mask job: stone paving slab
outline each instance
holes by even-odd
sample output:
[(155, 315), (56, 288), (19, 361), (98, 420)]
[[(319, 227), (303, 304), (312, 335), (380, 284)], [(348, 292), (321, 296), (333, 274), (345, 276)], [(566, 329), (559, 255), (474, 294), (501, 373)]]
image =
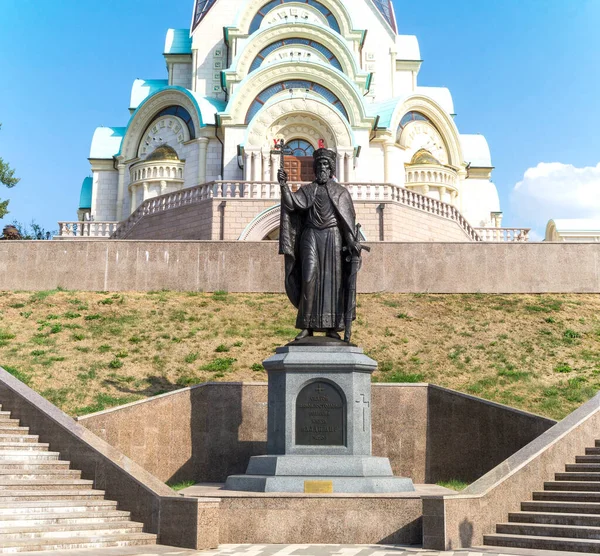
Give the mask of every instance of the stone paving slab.
[(216, 549), (198, 551), (162, 545), (67, 550), (17, 553), (21, 556), (177, 556), (584, 556), (584, 553), (507, 548), (494, 547), (490, 548), (478, 547), (442, 552), (423, 549), (418, 547), (386, 545), (265, 545), (232, 544), (220, 546)]

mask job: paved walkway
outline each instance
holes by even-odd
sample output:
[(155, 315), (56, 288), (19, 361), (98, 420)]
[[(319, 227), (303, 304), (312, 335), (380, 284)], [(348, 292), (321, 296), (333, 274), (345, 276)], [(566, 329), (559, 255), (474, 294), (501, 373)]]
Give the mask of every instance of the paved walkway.
[(155, 546), (147, 546), (119, 548), (89, 549), (19, 553), (19, 556), (179, 556), (584, 556), (583, 553), (514, 549), (499, 549), (475, 548), (441, 552), (406, 546), (374, 545), (222, 545), (217, 549), (211, 550), (197, 551), (159, 545)]

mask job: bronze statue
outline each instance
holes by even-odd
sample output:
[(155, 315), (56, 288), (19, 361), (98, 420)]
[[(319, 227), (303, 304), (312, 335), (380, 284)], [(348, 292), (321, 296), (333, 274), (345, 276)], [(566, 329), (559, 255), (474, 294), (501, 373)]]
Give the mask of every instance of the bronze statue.
[[(336, 152), (321, 147), (313, 153), (315, 181), (291, 192), (287, 184), (287, 174), (281, 167), (277, 176), (281, 187), (281, 205), (280, 254), (285, 254), (285, 282), (286, 292), (291, 302), (298, 310), (296, 327), (302, 331), (297, 335), (296, 341), (311, 336), (316, 332), (325, 332), (329, 338), (341, 339), (338, 332), (345, 330), (344, 340), (350, 342), (351, 324), (355, 316), (356, 274), (360, 265), (361, 249), (369, 249), (360, 245), (358, 228), (355, 221), (355, 212), (351, 196), (348, 190), (333, 179), (336, 159)], [(283, 153), (283, 143), (279, 147)]]

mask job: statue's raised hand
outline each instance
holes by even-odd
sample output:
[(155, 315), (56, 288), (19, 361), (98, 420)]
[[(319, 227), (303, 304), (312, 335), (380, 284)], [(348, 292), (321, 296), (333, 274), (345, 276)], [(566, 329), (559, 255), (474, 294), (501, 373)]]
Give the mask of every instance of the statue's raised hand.
[(280, 168), (277, 173), (277, 178), (280, 185), (283, 186), (287, 185), (288, 176), (286, 171), (284, 169)]

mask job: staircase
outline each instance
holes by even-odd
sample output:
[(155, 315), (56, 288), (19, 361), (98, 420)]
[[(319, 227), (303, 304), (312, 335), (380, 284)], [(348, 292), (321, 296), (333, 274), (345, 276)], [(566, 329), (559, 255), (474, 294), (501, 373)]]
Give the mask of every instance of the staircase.
[(10, 412), (2, 410), (0, 405), (0, 553), (78, 548), (90, 548), (156, 544), (156, 535), (142, 532), (143, 524), (130, 521), (130, 512), (117, 510), (117, 503), (104, 499), (104, 492), (93, 488), (93, 481), (81, 479), (81, 471), (70, 470), (70, 462), (59, 460), (59, 452), (50, 452), (48, 444), (38, 442), (38, 436), (29, 434), (29, 428), (20, 426), (20, 421), (11, 418)]
[(544, 491), (533, 493), (532, 501), (521, 502), (521, 511), (509, 514), (508, 523), (497, 524), (497, 533), (483, 536), (485, 545), (515, 548), (540, 549), (568, 552), (600, 553), (600, 440), (595, 440), (595, 447), (585, 449), (586, 455), (576, 457), (576, 463), (566, 465), (565, 473), (556, 473), (554, 481), (544, 482)]

